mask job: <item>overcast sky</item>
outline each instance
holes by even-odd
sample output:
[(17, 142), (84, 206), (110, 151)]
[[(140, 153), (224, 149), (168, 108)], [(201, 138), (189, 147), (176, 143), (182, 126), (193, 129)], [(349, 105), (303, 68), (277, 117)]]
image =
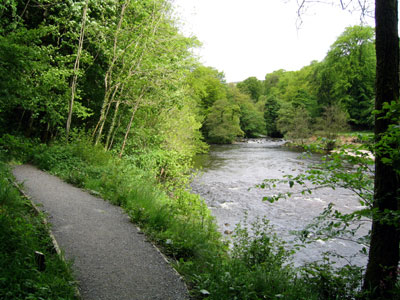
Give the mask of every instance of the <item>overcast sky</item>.
[[(346, 27), (360, 24), (360, 14), (356, 12), (350, 13), (329, 5), (313, 5), (302, 18), (303, 22), (301, 28), (297, 29), (297, 5), (295, 0), (288, 1), (282, 0), (174, 0), (178, 14), (183, 23), (182, 30), (185, 35), (195, 35), (203, 44), (202, 48), (197, 52), (203, 64), (210, 66), (224, 72), (228, 82), (241, 81), (251, 76), (255, 76), (260, 79), (264, 79), (266, 74), (278, 69), (293, 70), (298, 70), (314, 60), (322, 60), (333, 43)], [(368, 23), (373, 24), (373, 19), (367, 19)]]

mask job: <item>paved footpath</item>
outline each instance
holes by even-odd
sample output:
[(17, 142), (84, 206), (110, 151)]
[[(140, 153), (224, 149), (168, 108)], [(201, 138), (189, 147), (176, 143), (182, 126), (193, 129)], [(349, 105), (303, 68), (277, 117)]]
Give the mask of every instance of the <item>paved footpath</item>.
[(80, 189), (74, 187), (30, 165), (21, 165), (14, 168), (13, 173), (18, 182), (24, 182), (23, 189), (42, 210), (48, 213), (48, 220), (52, 225), (52, 231), (66, 258), (73, 261), (73, 269), (75, 273), (75, 277), (79, 282), (79, 289), (83, 300), (181, 300), (189, 298), (187, 290), (183, 282), (169, 264), (165, 261), (161, 255), (146, 239), (130, 221), (128, 216), (119, 208)]

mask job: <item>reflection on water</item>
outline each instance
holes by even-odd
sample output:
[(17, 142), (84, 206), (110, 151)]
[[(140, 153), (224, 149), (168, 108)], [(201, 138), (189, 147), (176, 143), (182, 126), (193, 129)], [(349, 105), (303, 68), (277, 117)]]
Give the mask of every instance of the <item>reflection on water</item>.
[[(266, 216), (274, 226), (279, 236), (288, 241), (293, 239), (290, 231), (301, 229), (323, 210), (331, 202), (335, 204), (335, 208), (343, 212), (349, 212), (359, 208), (359, 203), (356, 197), (349, 191), (342, 189), (320, 189), (311, 195), (297, 196), (287, 200), (283, 199), (273, 204), (261, 201), (263, 197), (278, 192), (253, 188), (267, 178), (281, 178), (286, 174), (297, 174), (306, 170), (308, 165), (319, 161), (320, 157), (316, 155), (302, 159), (299, 152), (292, 151), (282, 146), (284, 142), (276, 140), (252, 140), (248, 142), (231, 145), (212, 146), (209, 153), (198, 156), (196, 160), (196, 165), (203, 168), (192, 184), (192, 190), (204, 198), (216, 219), (221, 232), (229, 232), (233, 230), (236, 224), (242, 220), (247, 211), (249, 223), (259, 217)], [(336, 250), (339, 254), (349, 257), (357, 253), (361, 247), (351, 242), (334, 240), (321, 242), (308, 246), (295, 255), (295, 261), (297, 265), (317, 259), (322, 252)], [(351, 260), (358, 265), (365, 265), (366, 257), (359, 255)], [(288, 191), (289, 187), (285, 185), (278, 186), (280, 192)]]

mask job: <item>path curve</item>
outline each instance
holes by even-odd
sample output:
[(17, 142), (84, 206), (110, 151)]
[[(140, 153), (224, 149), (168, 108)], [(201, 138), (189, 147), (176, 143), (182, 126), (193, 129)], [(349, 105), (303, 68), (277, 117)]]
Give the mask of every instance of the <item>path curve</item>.
[(155, 248), (146, 239), (130, 221), (129, 217), (119, 208), (80, 189), (74, 187), (51, 175), (39, 170), (35, 167), (30, 165), (19, 165), (12, 170), (17, 181), (24, 184), (23, 189), (40, 208), (48, 214), (48, 220), (52, 225), (52, 231), (58, 243), (65, 254), (66, 259), (73, 260), (73, 268), (76, 278), (79, 282), (79, 289), (83, 300), (183, 300), (189, 299), (188, 293), (184, 283), (178, 275)]

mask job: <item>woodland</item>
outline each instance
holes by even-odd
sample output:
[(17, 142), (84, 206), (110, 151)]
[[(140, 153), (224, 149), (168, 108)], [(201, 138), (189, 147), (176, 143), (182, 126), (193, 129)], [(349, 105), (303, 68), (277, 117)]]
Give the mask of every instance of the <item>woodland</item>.
[[(59, 261), (66, 273), (56, 282), (51, 282), (52, 274), (37, 276), (30, 248), (47, 247), (41, 224), (11, 185), (10, 164), (30, 162), (76, 185), (98, 193), (115, 204), (121, 205), (174, 262), (175, 268), (185, 277), (194, 299), (399, 299), (400, 285), (398, 280), (400, 204), (399, 153), (399, 49), (397, 25), (397, 1), (376, 0), (376, 28), (361, 26), (348, 27), (333, 43), (322, 61), (314, 61), (297, 71), (277, 70), (266, 75), (264, 81), (252, 76), (241, 82), (227, 83), (222, 72), (200, 63), (191, 50), (201, 44), (196, 38), (181, 35), (171, 1), (165, 0), (3, 0), (0, 4), (0, 151), (2, 180), (0, 194), (0, 299), (74, 299), (69, 268)], [(313, 264), (296, 271), (286, 260), (291, 256), (265, 221), (255, 225), (258, 230), (252, 238), (245, 227), (238, 227), (230, 249), (220, 237), (209, 211), (202, 200), (187, 189), (193, 170), (192, 159), (196, 154), (206, 152), (210, 144), (230, 144), (242, 138), (267, 137), (284, 138), (299, 144), (307, 144), (311, 136), (319, 140), (321, 148), (330, 150), (337, 146), (337, 136), (352, 131), (374, 133), (374, 137), (360, 144), (375, 155), (372, 197), (363, 212), (352, 216), (372, 219), (368, 266), (361, 269), (349, 266), (338, 270), (327, 264)], [(34, 236), (42, 236), (42, 241), (29, 241)], [(343, 223), (349, 221), (346, 217), (338, 216)]]

